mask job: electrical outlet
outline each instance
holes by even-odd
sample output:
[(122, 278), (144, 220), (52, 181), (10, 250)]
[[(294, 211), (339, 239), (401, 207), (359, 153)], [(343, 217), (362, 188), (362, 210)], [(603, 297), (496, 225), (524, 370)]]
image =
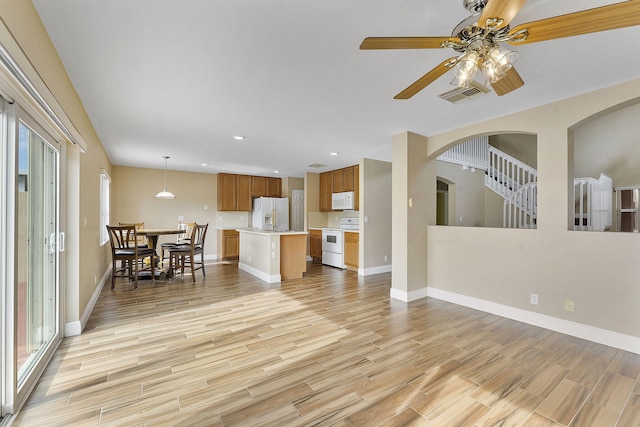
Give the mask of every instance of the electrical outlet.
[(574, 312), (574, 301), (572, 300), (566, 299), (565, 302), (565, 311), (570, 312)]
[(385, 255), (384, 257), (384, 261), (388, 261), (388, 255)]
[(533, 294), (530, 294), (530, 303), (533, 305), (538, 305), (538, 296), (539, 295), (531, 293)]

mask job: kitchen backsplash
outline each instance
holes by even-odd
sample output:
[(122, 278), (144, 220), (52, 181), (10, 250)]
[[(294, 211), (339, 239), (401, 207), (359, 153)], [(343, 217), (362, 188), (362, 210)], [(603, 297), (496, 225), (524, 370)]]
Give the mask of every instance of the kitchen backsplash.
[(250, 212), (218, 211), (216, 217), (217, 222), (216, 227), (219, 228), (244, 227), (248, 227), (249, 221)]
[(309, 218), (309, 228), (339, 228), (340, 224), (340, 218), (355, 217), (359, 217), (359, 211), (336, 211), (334, 212), (309, 212), (308, 216)]

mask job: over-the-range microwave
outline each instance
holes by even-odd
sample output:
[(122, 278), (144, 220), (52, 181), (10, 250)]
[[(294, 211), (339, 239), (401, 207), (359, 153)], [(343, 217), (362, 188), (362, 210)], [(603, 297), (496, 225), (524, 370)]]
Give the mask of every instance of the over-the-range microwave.
[(353, 190), (348, 192), (341, 192), (332, 194), (332, 210), (354, 210), (354, 194)]

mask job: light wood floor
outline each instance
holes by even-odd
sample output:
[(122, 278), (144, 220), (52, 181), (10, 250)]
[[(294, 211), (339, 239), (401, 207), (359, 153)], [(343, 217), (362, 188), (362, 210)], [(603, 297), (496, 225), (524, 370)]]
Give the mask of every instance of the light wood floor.
[(271, 286), (237, 269), (237, 264), (208, 266), (205, 281), (198, 271), (195, 285), (188, 276), (168, 282), (141, 282), (137, 292), (121, 278), (113, 292), (106, 285), (82, 336), (66, 338), (14, 425), (23, 426), (164, 426), (311, 425), (388, 426), (413, 425), (446, 426), (640, 426), (640, 356), (429, 298), (407, 304), (389, 299), (390, 273), (360, 279), (355, 273), (313, 264), (305, 278)]

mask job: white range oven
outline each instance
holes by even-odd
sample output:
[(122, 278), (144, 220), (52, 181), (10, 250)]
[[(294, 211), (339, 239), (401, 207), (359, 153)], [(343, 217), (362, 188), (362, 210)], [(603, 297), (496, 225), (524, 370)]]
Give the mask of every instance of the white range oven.
[(359, 227), (359, 218), (340, 218), (340, 228), (322, 228), (322, 263), (328, 265), (343, 269), (346, 268), (344, 261), (344, 230), (357, 230)]
[(339, 268), (344, 268), (344, 256), (343, 252), (344, 248), (343, 235), (343, 230), (334, 228), (322, 228), (322, 263)]

